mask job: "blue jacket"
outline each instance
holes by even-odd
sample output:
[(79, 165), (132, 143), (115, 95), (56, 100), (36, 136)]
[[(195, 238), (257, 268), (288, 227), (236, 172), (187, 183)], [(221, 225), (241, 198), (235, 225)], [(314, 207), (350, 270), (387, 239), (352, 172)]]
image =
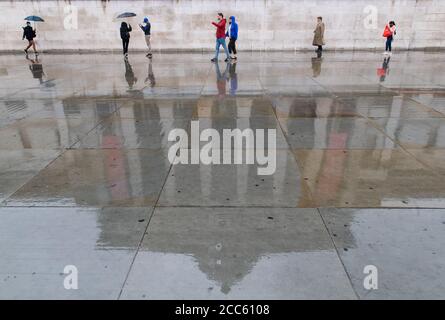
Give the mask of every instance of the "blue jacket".
[(232, 21), (226, 34), (226, 37), (230, 37), (232, 39), (237, 40), (238, 36), (238, 25), (235, 20), (235, 17), (233, 16), (231, 16), (230, 19)]

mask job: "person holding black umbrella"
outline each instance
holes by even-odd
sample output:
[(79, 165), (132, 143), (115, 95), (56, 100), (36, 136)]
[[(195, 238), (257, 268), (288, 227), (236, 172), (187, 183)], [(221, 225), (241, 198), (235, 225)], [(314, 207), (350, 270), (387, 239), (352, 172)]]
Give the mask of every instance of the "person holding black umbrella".
[(23, 33), (22, 40), (24, 40), (26, 38), (28, 41), (28, 45), (24, 50), (27, 56), (28, 53), (28, 49), (32, 46), (35, 54), (38, 55), (38, 53), (36, 49), (34, 38), (36, 37), (36, 30), (31, 27), (31, 23), (28, 21), (25, 28), (24, 26), (23, 29)]
[(132, 28), (130, 24), (127, 25), (126, 21), (121, 23), (120, 31), (120, 35), (122, 40), (123, 48), (123, 53), (126, 58), (128, 57), (128, 49), (130, 38), (130, 33), (132, 30)]

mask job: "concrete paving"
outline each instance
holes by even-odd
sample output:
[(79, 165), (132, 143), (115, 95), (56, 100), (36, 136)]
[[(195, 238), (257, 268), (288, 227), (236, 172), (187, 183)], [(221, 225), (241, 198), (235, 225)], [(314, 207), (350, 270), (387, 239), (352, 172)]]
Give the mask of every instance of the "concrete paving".
[[(141, 53), (131, 54), (127, 62), (118, 54), (77, 54), (29, 56), (0, 54), (0, 299), (314, 299), (445, 298), (445, 252), (442, 244), (445, 240), (445, 58), (442, 53), (408, 52), (395, 53), (382, 74), (383, 55), (369, 52), (325, 52), (321, 58), (311, 53), (240, 53), (237, 64), (212, 64), (207, 54), (156, 54), (151, 62)], [(201, 130), (213, 128), (220, 134), (226, 129), (276, 129), (276, 172), (271, 175), (257, 175), (258, 164), (171, 164), (167, 156), (173, 143), (167, 137), (173, 128), (191, 134), (191, 121), (199, 121)], [(65, 289), (66, 266), (76, 266), (78, 273), (78, 289)], [(367, 265), (378, 269), (378, 289), (370, 290), (365, 286)]]

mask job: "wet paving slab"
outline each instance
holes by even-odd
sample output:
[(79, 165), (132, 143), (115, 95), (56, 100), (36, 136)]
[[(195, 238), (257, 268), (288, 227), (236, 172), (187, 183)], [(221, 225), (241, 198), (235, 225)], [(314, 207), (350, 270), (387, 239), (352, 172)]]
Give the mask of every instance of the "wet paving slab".
[(298, 209), (202, 208), (156, 208), (146, 236), (122, 293), (122, 299), (301, 299), (305, 298), (350, 299), (356, 298), (321, 219), (316, 209)]
[[(442, 244), (445, 228), (445, 209), (351, 209), (325, 208), (320, 211), (337, 248), (341, 259), (351, 280), (352, 284), (360, 299), (410, 299), (414, 297), (418, 299), (443, 299), (445, 295), (445, 280), (442, 275), (445, 262), (445, 253)], [(367, 265), (376, 267), (378, 279), (378, 285), (377, 290), (366, 290), (363, 285), (364, 281), (364, 269)]]
[(423, 149), (436, 148), (443, 149), (445, 146), (445, 118), (377, 118), (372, 120), (373, 123), (389, 137), (398, 144), (405, 148), (418, 149)]
[(69, 150), (48, 166), (4, 202), (6, 206), (31, 206), (50, 207), (73, 206), (148, 206), (155, 205), (170, 167), (168, 160), (164, 152), (157, 150), (148, 150), (142, 149), (134, 150), (113, 149), (109, 150)]
[(394, 148), (394, 144), (388, 136), (374, 126), (372, 122), (365, 118), (345, 117), (325, 118), (278, 118), (291, 148), (294, 149), (369, 149)]
[(402, 95), (403, 96), (368, 96), (348, 98), (344, 99), (341, 101), (357, 111), (357, 113), (365, 117), (372, 118), (407, 118), (411, 119), (434, 118), (441, 118), (445, 117), (445, 114), (439, 112), (432, 108), (431, 108)]
[[(267, 165), (251, 164), (213, 164), (209, 165), (201, 164), (190, 165), (186, 164), (177, 164), (172, 167), (161, 194), (158, 206), (202, 206), (277, 207), (313, 207), (313, 203), (305, 181), (301, 177), (299, 169), (291, 152), (284, 150), (276, 150), (276, 171), (271, 175), (258, 175), (259, 169), (272, 170), (273, 162)], [(222, 151), (222, 153), (233, 153), (231, 149)]]
[[(151, 208), (50, 208), (0, 208), (0, 252), (2, 257), (0, 261), (0, 299), (117, 299), (152, 212)], [(67, 290), (64, 283), (68, 273), (72, 272), (73, 265), (78, 273), (78, 290)]]
[[(0, 298), (135, 299), (305, 299), (442, 298), (445, 288), (441, 276), (445, 254), (440, 246), (444, 223), (445, 93), (442, 53), (397, 52), (389, 60), (371, 52), (281, 53), (242, 53), (236, 63), (214, 65), (207, 54), (156, 54), (152, 60), (133, 52), (127, 61), (117, 54), (43, 54), (33, 62), (20, 55), (0, 55), (0, 280)], [(174, 128), (191, 137), (193, 123), (199, 123), (200, 133), (211, 128), (222, 138), (225, 129), (276, 129), (276, 157), (265, 164), (246, 162), (248, 153), (258, 160), (257, 148), (246, 148), (244, 144), (219, 145), (220, 160), (227, 156), (229, 163), (171, 163), (216, 143), (205, 140), (170, 153), (175, 142), (167, 139)], [(79, 270), (79, 290), (64, 290), (64, 266), (75, 265)], [(373, 264), (379, 271), (379, 290), (365, 289), (363, 268)], [(258, 174), (269, 165), (273, 170), (265, 175)]]
[(380, 150), (298, 150), (294, 152), (301, 169), (301, 174), (310, 189), (313, 200), (317, 207), (430, 207), (435, 208), (444, 206), (445, 187), (443, 177), (429, 167), (423, 164), (410, 154), (400, 149), (382, 149)]
[(277, 118), (317, 118), (340, 117), (358, 117), (361, 115), (354, 105), (344, 103), (338, 99), (329, 96), (323, 97), (303, 97), (282, 96), (278, 97), (272, 97)]
[(59, 156), (60, 152), (53, 150), (2, 150), (0, 153), (0, 202), (4, 200), (11, 195), (48, 165)]

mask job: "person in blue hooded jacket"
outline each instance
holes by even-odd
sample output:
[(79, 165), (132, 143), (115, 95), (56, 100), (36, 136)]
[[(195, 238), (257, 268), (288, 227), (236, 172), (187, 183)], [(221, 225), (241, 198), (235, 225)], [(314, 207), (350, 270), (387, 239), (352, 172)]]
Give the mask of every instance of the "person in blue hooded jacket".
[(146, 56), (150, 58), (152, 57), (151, 38), (151, 25), (149, 21), (148, 17), (145, 17), (143, 21), (144, 24), (139, 24), (139, 26), (144, 33), (146, 44), (148, 48), (148, 53)]
[(226, 37), (229, 37), (228, 51), (232, 59), (236, 60), (237, 58), (236, 56), (237, 52), (236, 47), (236, 43), (238, 36), (238, 25), (234, 16), (231, 16), (229, 20), (229, 28), (226, 34)]

